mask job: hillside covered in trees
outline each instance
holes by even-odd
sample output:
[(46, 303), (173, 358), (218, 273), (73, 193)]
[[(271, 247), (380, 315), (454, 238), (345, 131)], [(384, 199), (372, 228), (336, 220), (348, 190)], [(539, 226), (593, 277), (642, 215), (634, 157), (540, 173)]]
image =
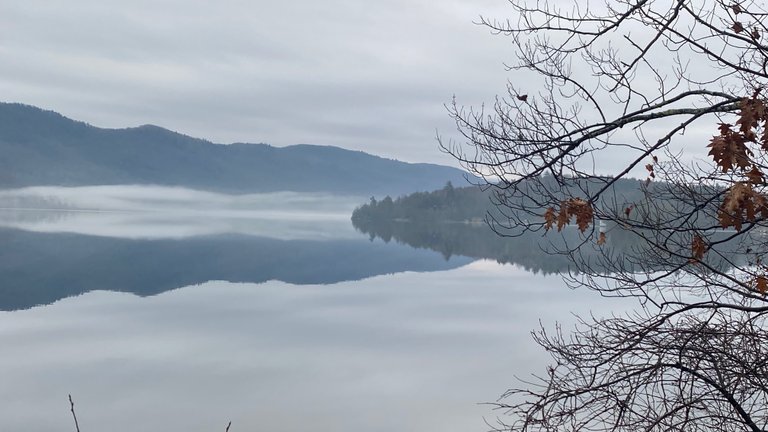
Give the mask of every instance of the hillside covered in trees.
[(447, 181), (465, 184), (465, 172), (456, 168), (431, 164), (412, 164), (331, 146), (299, 145), (276, 147), (265, 144), (251, 144), (239, 143), (223, 145), (185, 135), (152, 125), (121, 129), (104, 129), (67, 118), (57, 113), (21, 104), (0, 103), (0, 188), (15, 188), (31, 186), (79, 186), (129, 184), (173, 186), (228, 193), (249, 193), (287, 191), (367, 195), (401, 194), (439, 188)]
[[(398, 197), (394, 199), (389, 196), (379, 200), (372, 198), (369, 202), (357, 208), (351, 216), (354, 222), (394, 220), (405, 221), (431, 221), (478, 222), (483, 220), (513, 216), (508, 209), (500, 210), (498, 193), (492, 188), (475, 186), (456, 187), (449, 181), (441, 189), (430, 192), (420, 192)], [(669, 187), (663, 183), (651, 183), (634, 179), (619, 179), (610, 186), (609, 191), (600, 198), (612, 205), (619, 211), (623, 211), (628, 207), (636, 208), (642, 205), (649, 190), (659, 191)], [(562, 198), (585, 196), (592, 190), (602, 187), (606, 182), (586, 181), (562, 186)], [(520, 207), (536, 207), (541, 198), (533, 188), (519, 202)], [(646, 208), (644, 212), (636, 211), (627, 216), (637, 218), (639, 214), (663, 211), (664, 202), (656, 202), (653, 209)], [(548, 181), (546, 176), (543, 181)]]

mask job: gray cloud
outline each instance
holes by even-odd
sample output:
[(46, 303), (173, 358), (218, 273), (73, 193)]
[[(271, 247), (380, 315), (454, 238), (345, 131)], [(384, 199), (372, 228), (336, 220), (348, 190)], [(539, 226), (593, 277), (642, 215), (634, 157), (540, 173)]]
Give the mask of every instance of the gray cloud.
[(227, 0), (218, 2), (198, 1), (53, 1), (31, 0), (23, 2), (4, 2), (0, 7), (0, 87), (4, 100), (38, 105), (99, 126), (122, 127), (151, 123), (218, 142), (265, 142), (277, 145), (308, 143), (338, 145), (411, 161), (451, 162), (450, 158), (439, 153), (434, 139), (436, 129), (449, 136), (454, 128), (443, 107), (455, 93), (467, 104), (490, 102), (495, 94), (503, 91), (508, 76), (501, 63), (513, 57), (504, 40), (471, 23), (481, 12), (503, 17), (505, 2), (497, 0), (469, 1), (388, 0), (379, 2), (289, 0), (281, 2)]

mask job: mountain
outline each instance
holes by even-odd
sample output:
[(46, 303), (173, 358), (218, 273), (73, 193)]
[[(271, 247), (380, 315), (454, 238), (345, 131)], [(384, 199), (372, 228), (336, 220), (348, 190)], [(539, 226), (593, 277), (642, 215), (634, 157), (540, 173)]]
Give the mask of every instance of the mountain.
[(410, 192), (438, 189), (450, 181), (457, 185), (466, 183), (465, 172), (455, 168), (431, 164), (412, 164), (329, 146), (299, 145), (278, 148), (265, 144), (217, 144), (150, 125), (123, 129), (105, 129), (69, 119), (57, 113), (22, 104), (0, 103), (0, 189), (45, 185), (76, 186), (118, 184), (149, 184), (185, 187), (219, 192), (238, 193), (285, 191), (378, 195), (398, 195)]

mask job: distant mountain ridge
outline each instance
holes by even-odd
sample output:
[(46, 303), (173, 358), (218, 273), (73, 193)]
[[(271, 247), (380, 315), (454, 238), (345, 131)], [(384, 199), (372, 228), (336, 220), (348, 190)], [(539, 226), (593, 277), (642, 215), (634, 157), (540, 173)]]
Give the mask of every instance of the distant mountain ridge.
[(431, 164), (412, 164), (331, 146), (299, 145), (276, 147), (265, 144), (215, 144), (207, 140), (191, 137), (152, 125), (121, 129), (104, 129), (70, 119), (54, 112), (27, 105), (12, 103), (0, 103), (0, 188), (10, 188), (47, 185), (74, 186), (119, 184), (149, 184), (175, 186), (230, 193), (273, 192), (277, 191), (322, 192), (371, 195), (398, 194), (438, 189), (449, 181), (459, 185), (465, 183), (465, 172), (455, 168)]

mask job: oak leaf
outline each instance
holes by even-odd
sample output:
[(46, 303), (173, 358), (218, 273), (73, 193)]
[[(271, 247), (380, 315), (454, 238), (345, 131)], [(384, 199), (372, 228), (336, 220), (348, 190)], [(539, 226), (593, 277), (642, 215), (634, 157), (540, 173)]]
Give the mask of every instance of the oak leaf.
[(760, 99), (756, 99), (756, 95), (751, 98), (743, 98), (740, 102), (740, 117), (736, 123), (740, 125), (740, 130), (748, 141), (754, 141), (754, 134), (751, 130), (759, 125), (759, 121), (764, 120), (766, 116), (766, 108), (764, 103)]
[(751, 184), (759, 185), (764, 183), (765, 181), (763, 172), (754, 165), (752, 168), (746, 175), (748, 179)]
[(562, 203), (559, 213), (557, 217), (557, 228), (559, 233), (568, 223), (570, 218), (568, 214), (568, 208), (566, 204)]
[(594, 212), (590, 203), (580, 198), (572, 198), (560, 203), (560, 208), (555, 219), (555, 211), (552, 207), (545, 212), (545, 228), (549, 229), (553, 223), (557, 223), (558, 233), (575, 217), (577, 226), (581, 232), (585, 231), (593, 221), (594, 216)]
[(755, 287), (760, 294), (765, 295), (768, 293), (768, 277), (767, 279), (765, 275), (761, 275), (755, 278)]
[(718, 210), (718, 219), (722, 227), (725, 228), (732, 226), (739, 232), (744, 221), (755, 222), (758, 212), (762, 218), (768, 216), (768, 199), (762, 194), (754, 190), (751, 185), (743, 182), (733, 184), (728, 190)]
[(597, 240), (597, 245), (601, 245), (605, 244), (606, 240), (606, 233), (601, 231)]
[(545, 230), (548, 231), (551, 229), (554, 224), (556, 220), (556, 213), (554, 207), (549, 207), (544, 214), (545, 226)]
[(747, 147), (742, 136), (728, 128), (728, 131), (719, 135), (713, 137), (709, 145), (710, 150), (709, 155), (712, 156), (716, 164), (721, 168), (722, 172), (728, 172), (736, 167), (745, 169), (752, 165), (751, 157), (752, 153)]
[(568, 204), (569, 214), (576, 217), (576, 223), (580, 231), (583, 232), (589, 227), (590, 223), (592, 223), (594, 214), (591, 205), (585, 200), (577, 198), (570, 199)]
[(698, 234), (694, 234), (691, 247), (693, 259), (697, 260), (701, 259), (706, 251), (707, 246), (703, 238)]

